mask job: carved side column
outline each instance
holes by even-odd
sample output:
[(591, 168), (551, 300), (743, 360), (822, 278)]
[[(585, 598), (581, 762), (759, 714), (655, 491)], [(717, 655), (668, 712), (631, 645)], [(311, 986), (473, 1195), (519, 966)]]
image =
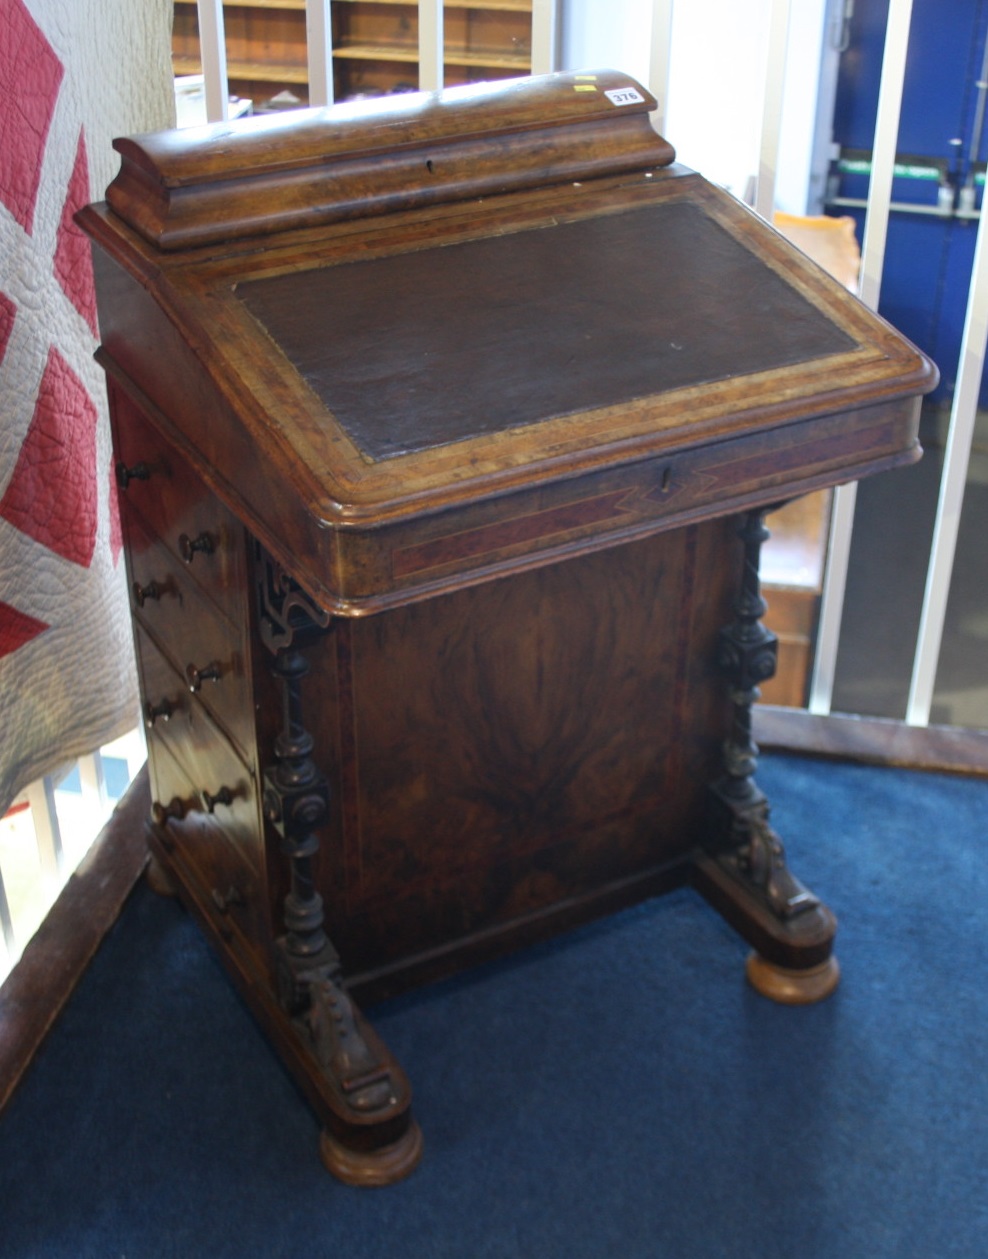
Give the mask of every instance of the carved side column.
[(732, 729), (723, 749), (723, 773), (712, 785), (713, 809), (704, 855), (697, 864), (697, 883), (703, 893), (756, 949), (747, 964), (747, 975), (756, 988), (771, 998), (788, 1003), (813, 1002), (829, 994), (839, 981), (839, 968), (831, 952), (837, 923), (831, 913), (789, 870), (782, 841), (771, 825), (769, 803), (755, 781), (758, 749), (752, 737), (752, 709), (760, 694), (758, 685), (775, 675), (778, 640), (760, 621), (767, 608), (760, 589), (759, 566), (761, 547), (769, 536), (762, 509), (745, 514), (738, 532), (743, 544), (743, 572), (733, 622), (721, 632), (718, 665), (729, 684), (733, 713)]
[(275, 942), (278, 999), (302, 1054), (303, 1069), (318, 1076), (317, 1098), (327, 1103), (320, 1151), (328, 1170), (349, 1184), (389, 1184), (410, 1172), (421, 1158), (422, 1135), (410, 1111), (411, 1092), (405, 1075), (345, 990), (339, 956), (326, 930), (322, 899), (315, 886), (314, 861), (319, 848), (318, 830), (329, 818), (330, 788), (313, 759), (313, 740), (302, 720), (303, 684), (310, 667), (297, 642), (329, 627), (329, 620), (268, 556), (259, 561), (262, 638), (275, 655), (274, 669), (282, 690), (282, 729), (275, 742), (275, 761), (264, 773), (264, 811), (267, 822), (278, 833), (289, 868), (290, 889), (284, 901), (284, 934)]

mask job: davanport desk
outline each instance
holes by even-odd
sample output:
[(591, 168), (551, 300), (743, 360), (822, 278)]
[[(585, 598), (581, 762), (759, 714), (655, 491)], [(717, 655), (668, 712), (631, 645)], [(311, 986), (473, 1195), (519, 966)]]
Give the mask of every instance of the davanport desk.
[(915, 349), (736, 200), (684, 167), (650, 124), (651, 96), (623, 74), (561, 74), (341, 105), (116, 141), (123, 163), (105, 201), (79, 216), (93, 241), (100, 317), (154, 804), (148, 827), (155, 883), (182, 895), (320, 1116), (324, 1162), (345, 1181), (382, 1184), (410, 1172), (422, 1152), (407, 1079), (360, 1009), (368, 1002), (690, 880), (751, 944), (750, 980), (777, 1000), (814, 1001), (837, 983), (833, 915), (791, 872), (756, 778), (750, 707), (775, 666), (776, 640), (763, 626), (758, 564), (766, 511), (790, 498), (916, 460), (920, 396), (935, 384), (935, 369)]

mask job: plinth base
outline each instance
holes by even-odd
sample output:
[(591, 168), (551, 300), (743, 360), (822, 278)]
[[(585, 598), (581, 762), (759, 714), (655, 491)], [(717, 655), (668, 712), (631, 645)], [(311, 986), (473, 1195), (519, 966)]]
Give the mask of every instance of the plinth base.
[(799, 970), (782, 967), (770, 962), (756, 952), (749, 954), (746, 965), (746, 974), (749, 981), (758, 992), (776, 1002), (790, 1005), (811, 1004), (824, 999), (834, 991), (838, 984), (840, 976), (840, 969), (836, 958), (831, 956), (817, 966)]
[(350, 1185), (366, 1187), (380, 1187), (399, 1181), (411, 1173), (421, 1160), (423, 1145), (421, 1129), (413, 1120), (404, 1135), (395, 1143), (370, 1151), (358, 1151), (343, 1145), (327, 1130), (323, 1130), (320, 1139), (320, 1154), (325, 1167), (338, 1179)]

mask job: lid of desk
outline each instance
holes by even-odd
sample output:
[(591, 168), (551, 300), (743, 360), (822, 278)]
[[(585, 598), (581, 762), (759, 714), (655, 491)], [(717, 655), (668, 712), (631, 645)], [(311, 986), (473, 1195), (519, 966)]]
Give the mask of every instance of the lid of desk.
[(681, 389), (764, 372), (854, 350), (857, 343), (833, 321), (693, 203), (679, 201), (432, 249), (254, 280), (238, 285), (235, 293), (326, 407), (327, 423), (338, 423), (369, 460), (385, 459)]

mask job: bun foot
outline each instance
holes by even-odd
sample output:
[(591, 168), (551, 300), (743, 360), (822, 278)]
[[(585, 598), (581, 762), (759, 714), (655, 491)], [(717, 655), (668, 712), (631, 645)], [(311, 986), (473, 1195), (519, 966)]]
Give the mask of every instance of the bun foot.
[(156, 855), (152, 853), (146, 869), (145, 876), (148, 887), (157, 894), (164, 897), (174, 897), (178, 895), (178, 888), (170, 873), (159, 860)]
[(748, 980), (759, 993), (779, 1003), (791, 1005), (810, 1004), (824, 999), (834, 991), (838, 984), (840, 976), (840, 967), (835, 957), (831, 956), (819, 965), (804, 969), (790, 969), (773, 964), (754, 951), (747, 959), (746, 972)]
[(371, 1150), (357, 1150), (343, 1145), (327, 1130), (323, 1130), (320, 1139), (320, 1155), (325, 1166), (335, 1177), (347, 1184), (365, 1187), (385, 1186), (402, 1179), (411, 1173), (421, 1160), (423, 1145), (422, 1132), (414, 1119), (401, 1138), (392, 1144)]

